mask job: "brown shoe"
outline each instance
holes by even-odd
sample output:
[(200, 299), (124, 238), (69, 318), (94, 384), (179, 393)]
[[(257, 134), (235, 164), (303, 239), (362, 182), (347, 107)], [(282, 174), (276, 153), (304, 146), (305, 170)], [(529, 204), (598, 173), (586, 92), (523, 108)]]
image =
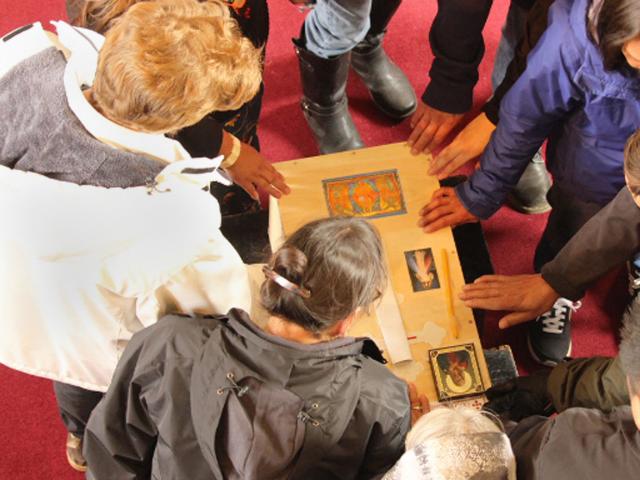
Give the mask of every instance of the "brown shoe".
[(68, 433), (66, 443), (66, 454), (69, 465), (75, 470), (81, 472), (86, 472), (87, 468), (86, 461), (82, 453), (82, 447), (83, 443), (82, 438), (75, 436), (74, 434)]

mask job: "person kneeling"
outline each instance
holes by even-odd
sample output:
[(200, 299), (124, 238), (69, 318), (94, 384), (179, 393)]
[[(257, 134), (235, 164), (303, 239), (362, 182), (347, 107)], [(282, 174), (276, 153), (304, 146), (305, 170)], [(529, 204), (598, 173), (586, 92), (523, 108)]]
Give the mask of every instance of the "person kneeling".
[(381, 240), (376, 230), (363, 219), (333, 218), (313, 222), (296, 231), (275, 254), (264, 270), (266, 278), (261, 288), (261, 300), (270, 317), (263, 331), (253, 324), (245, 312), (233, 308), (226, 316), (188, 319), (172, 315), (133, 336), (124, 353), (107, 393), (91, 416), (85, 436), (84, 452), (89, 468), (88, 478), (147, 477), (161, 471), (164, 478), (225, 478), (229, 479), (302, 478), (380, 478), (402, 454), (404, 438), (410, 426), (410, 406), (407, 385), (368, 355), (380, 354), (369, 339), (345, 337), (346, 331), (359, 314), (380, 297), (387, 280)]

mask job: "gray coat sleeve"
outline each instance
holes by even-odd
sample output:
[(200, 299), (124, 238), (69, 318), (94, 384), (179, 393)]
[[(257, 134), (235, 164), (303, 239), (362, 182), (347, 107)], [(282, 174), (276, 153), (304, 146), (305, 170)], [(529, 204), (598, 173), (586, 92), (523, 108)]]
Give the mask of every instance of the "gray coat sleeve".
[(401, 457), (405, 450), (404, 445), (405, 438), (411, 427), (411, 417), (410, 402), (407, 385), (401, 380), (395, 378), (385, 384), (385, 403), (376, 402), (375, 408), (375, 412), (368, 412), (377, 418), (369, 434), (369, 440), (361, 468), (358, 474), (358, 479), (381, 479), (387, 471), (392, 468), (396, 461)]
[(144, 398), (145, 393), (160, 375), (151, 367), (144, 371), (139, 368), (139, 358), (144, 348), (144, 338), (149, 332), (143, 331), (134, 336), (128, 345), (119, 363), (108, 391), (103, 399), (94, 411), (88, 423), (84, 438), (84, 453), (88, 466), (87, 479), (93, 480), (108, 479), (128, 480), (133, 479), (149, 479), (151, 474), (152, 459), (156, 444), (157, 430), (148, 412)]
[(586, 223), (565, 246), (554, 259), (543, 267), (541, 272), (544, 279), (561, 296), (574, 300), (581, 298), (590, 284), (609, 271), (625, 262), (640, 250), (640, 210), (633, 200), (630, 192), (625, 186), (612, 201)]
[(397, 460), (401, 457), (404, 452), (404, 440), (410, 428), (410, 412), (406, 416), (398, 419), (390, 428), (385, 430), (384, 425), (378, 424), (374, 427), (363, 465), (358, 475), (359, 479), (381, 479), (387, 471), (391, 469)]
[(532, 416), (524, 419), (514, 426), (507, 426), (507, 431), (516, 460), (517, 468), (517, 478), (529, 480), (538, 478), (538, 461), (543, 451), (549, 440), (549, 436), (555, 424), (555, 420), (542, 416)]
[(634, 422), (630, 406), (615, 409), (609, 413), (604, 413), (596, 409), (574, 408), (565, 411), (551, 419), (537, 416), (524, 419), (508, 433), (516, 459), (518, 480), (540, 480), (555, 479), (570, 480), (635, 478), (640, 468), (640, 434)]

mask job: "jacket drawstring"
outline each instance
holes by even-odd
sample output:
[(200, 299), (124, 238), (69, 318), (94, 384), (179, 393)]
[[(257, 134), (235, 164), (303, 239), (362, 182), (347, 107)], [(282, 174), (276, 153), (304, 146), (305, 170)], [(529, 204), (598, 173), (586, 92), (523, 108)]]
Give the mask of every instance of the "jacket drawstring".
[[(231, 383), (231, 386), (226, 386), (218, 388), (215, 392), (219, 395), (223, 395), (226, 390), (235, 392), (239, 398), (246, 394), (249, 390), (249, 385), (241, 386), (235, 382), (233, 373), (229, 372), (226, 376), (227, 380)], [(321, 424), (319, 420), (313, 417), (307, 412), (302, 410), (297, 414), (297, 418), (304, 423), (309, 423), (315, 427), (319, 427)], [(314, 403), (311, 409), (316, 409), (320, 406), (316, 403)]]
[[(304, 423), (310, 422), (314, 427), (319, 427), (321, 423), (317, 419), (313, 417), (307, 412), (304, 410), (302, 410), (298, 413), (297, 418)], [(319, 407), (318, 403), (314, 403), (311, 407), (313, 409), (318, 409)]]
[(236, 383), (234, 379), (234, 374), (230, 372), (226, 374), (226, 377), (232, 385), (219, 388), (216, 392), (218, 395), (222, 395), (227, 390), (231, 391), (236, 392), (237, 397), (241, 397), (246, 394), (249, 390), (249, 386), (245, 385), (246, 386), (241, 386)]

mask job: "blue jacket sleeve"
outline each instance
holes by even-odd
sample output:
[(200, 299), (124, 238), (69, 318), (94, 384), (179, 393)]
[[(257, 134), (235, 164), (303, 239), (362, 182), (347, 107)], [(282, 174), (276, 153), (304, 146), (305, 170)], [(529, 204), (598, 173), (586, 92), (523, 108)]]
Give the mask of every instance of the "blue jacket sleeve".
[(552, 131), (563, 122), (580, 103), (581, 91), (575, 81), (576, 76), (583, 61), (581, 50), (585, 48), (580, 46), (568, 21), (569, 13), (564, 5), (554, 5), (549, 12), (549, 27), (529, 56), (526, 69), (502, 101), (498, 126), (481, 158), (480, 167), (469, 179), (456, 188), (456, 193), (467, 210), (480, 219), (486, 219), (498, 210), (509, 192), (516, 184), (532, 157)]

